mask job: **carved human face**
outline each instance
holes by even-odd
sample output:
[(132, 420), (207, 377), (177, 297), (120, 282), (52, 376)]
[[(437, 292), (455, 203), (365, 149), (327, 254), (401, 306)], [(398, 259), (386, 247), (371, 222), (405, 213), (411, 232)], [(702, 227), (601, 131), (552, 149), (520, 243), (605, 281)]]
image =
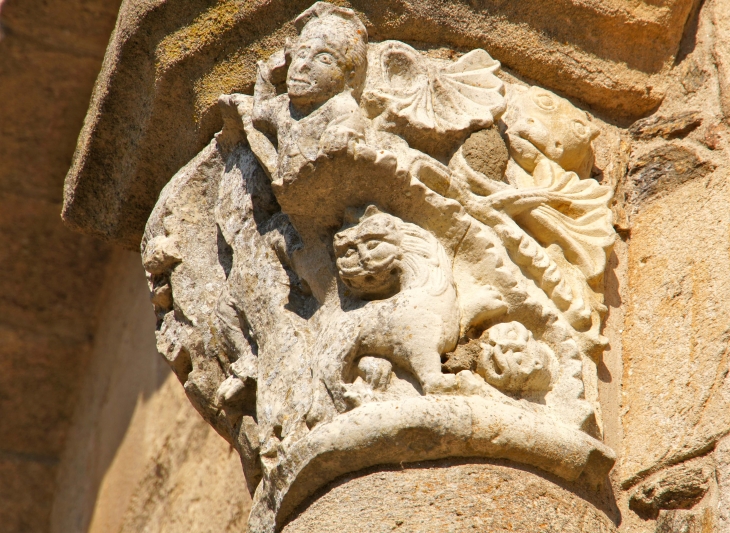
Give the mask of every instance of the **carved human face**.
[(477, 362), (477, 372), (490, 384), (503, 391), (520, 392), (532, 392), (549, 390), (551, 381), (550, 365), (548, 348), (534, 340), (531, 333), (520, 322), (509, 322), (496, 325), (487, 330), (485, 337), (486, 342), (482, 342), (482, 352)]
[(538, 87), (532, 87), (511, 99), (508, 111), (503, 118), (508, 127), (506, 131), (509, 141), (511, 154), (522, 167), (529, 171), (534, 170), (540, 156), (545, 156), (559, 164), (564, 170), (582, 172), (584, 165), (592, 155), (591, 141), (598, 135), (599, 130), (589, 122), (586, 114), (573, 106), (570, 102)]
[(326, 43), (324, 38), (320, 37), (299, 40), (297, 47), (292, 52), (292, 60), (287, 75), (287, 89), (290, 100), (294, 106), (303, 110), (315, 109), (345, 89), (347, 80), (347, 76), (341, 65), (342, 61), (341, 54), (331, 46)]
[(367, 219), (357, 226), (341, 232), (335, 235), (335, 251), (337, 258), (336, 262), (340, 277), (347, 286), (363, 299), (377, 299), (386, 298), (396, 293), (399, 287), (400, 269), (398, 262), (400, 258), (400, 235), (391, 221), (380, 214)]

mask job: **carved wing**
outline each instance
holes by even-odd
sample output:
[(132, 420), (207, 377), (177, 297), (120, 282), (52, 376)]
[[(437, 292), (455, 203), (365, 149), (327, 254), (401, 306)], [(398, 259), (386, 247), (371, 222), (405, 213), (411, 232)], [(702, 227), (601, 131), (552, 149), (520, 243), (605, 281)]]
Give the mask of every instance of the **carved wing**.
[(439, 146), (429, 146), (427, 139), (438, 139), (438, 144), (449, 145), (469, 132), (491, 126), (496, 118), (506, 110), (504, 83), (493, 74), (500, 68), (500, 63), (490, 57), (488, 53), (481, 49), (473, 50), (455, 62), (446, 64), (427, 59), (410, 46), (396, 41), (387, 41), (377, 48), (371, 61), (373, 65), (369, 74), (368, 87), (363, 95), (363, 106), (371, 117), (381, 116), (385, 129), (403, 136), (412, 147), (421, 148), (428, 153), (440, 152)]

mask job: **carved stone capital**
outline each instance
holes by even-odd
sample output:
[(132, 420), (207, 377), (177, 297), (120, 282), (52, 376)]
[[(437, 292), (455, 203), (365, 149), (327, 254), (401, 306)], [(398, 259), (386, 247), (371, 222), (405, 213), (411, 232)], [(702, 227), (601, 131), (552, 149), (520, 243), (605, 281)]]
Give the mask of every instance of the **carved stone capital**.
[(603, 483), (616, 458), (602, 442), (597, 403), (584, 394), (607, 342), (600, 332), (605, 312), (599, 283), (615, 236), (608, 204), (613, 192), (590, 177), (594, 139), (600, 131), (587, 114), (545, 89), (506, 84), (499, 76), (500, 64), (480, 49), (449, 60), (433, 58), (397, 40), (369, 45), (364, 27), (353, 11), (318, 2), (297, 19), (298, 38), (260, 67), (254, 94), (221, 97), (225, 129), (166, 185), (147, 224), (142, 250), (158, 318), (158, 344), (199, 412), (240, 452), (254, 503), (248, 526), (255, 532), (273, 532), (307, 497), (339, 476), (378, 465), (455, 458), (506, 459), (534, 467), (571, 482), (581, 479), (595, 488)]

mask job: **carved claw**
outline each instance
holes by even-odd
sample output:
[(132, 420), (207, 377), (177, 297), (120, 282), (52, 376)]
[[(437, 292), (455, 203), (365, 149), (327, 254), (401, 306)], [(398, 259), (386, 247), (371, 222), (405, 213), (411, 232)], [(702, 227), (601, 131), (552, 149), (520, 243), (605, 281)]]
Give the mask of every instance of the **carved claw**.
[(285, 82), (287, 71), (287, 60), (285, 50), (279, 50), (270, 56), (268, 60), (261, 60), (257, 62), (258, 72), (264, 82), (273, 85)]
[(450, 374), (439, 374), (437, 375), (431, 376), (422, 383), (423, 390), (425, 394), (446, 394), (455, 392), (458, 388), (458, 383), (456, 375)]
[(481, 396), (487, 396), (488, 387), (483, 379), (469, 370), (461, 370), (457, 375), (459, 393), (468, 396), (472, 395)]
[(250, 412), (255, 411), (255, 404), (256, 384), (255, 377), (251, 377), (255, 372), (255, 363), (248, 361), (246, 357), (243, 357), (231, 365), (231, 369), (233, 374), (223, 381), (218, 388), (216, 392), (216, 405), (225, 411), (226, 415), (230, 417), (235, 418), (246, 412)]
[(362, 161), (369, 162), (388, 170), (395, 172), (397, 165), (397, 158), (395, 154), (387, 150), (377, 150), (361, 142), (357, 142), (348, 144), (348, 149), (351, 150), (353, 158), (357, 161)]
[(216, 401), (218, 406), (223, 408), (223, 409), (234, 404), (243, 397), (245, 390), (245, 383), (236, 376), (230, 376), (225, 380), (223, 381), (217, 390), (216, 395)]
[(469, 299), (462, 303), (461, 324), (464, 332), (468, 329), (479, 325), (487, 321), (503, 314), (508, 310), (508, 305), (503, 299), (502, 294), (492, 287), (482, 287), (477, 290), (475, 294), (470, 295)]
[(373, 389), (361, 379), (359, 378), (353, 383), (344, 385), (345, 392), (344, 392), (343, 397), (347, 403), (352, 409), (360, 406), (363, 404), (373, 400)]
[(539, 206), (548, 205), (555, 208), (562, 208), (570, 206), (571, 202), (561, 195), (542, 189), (530, 189), (528, 190), (513, 190), (501, 192), (485, 198), (482, 204), (484, 207), (502, 211), (513, 217), (517, 216), (525, 211), (529, 211)]
[(325, 157), (331, 157), (336, 154), (347, 152), (354, 152), (356, 149), (354, 145), (362, 141), (363, 137), (362, 133), (351, 128), (343, 126), (335, 126), (337, 127), (328, 128), (322, 136), (320, 140), (320, 148), (318, 158)]
[(357, 370), (358, 375), (375, 390), (385, 390), (390, 382), (392, 368), (392, 364), (387, 360), (379, 357), (365, 356), (359, 359)]

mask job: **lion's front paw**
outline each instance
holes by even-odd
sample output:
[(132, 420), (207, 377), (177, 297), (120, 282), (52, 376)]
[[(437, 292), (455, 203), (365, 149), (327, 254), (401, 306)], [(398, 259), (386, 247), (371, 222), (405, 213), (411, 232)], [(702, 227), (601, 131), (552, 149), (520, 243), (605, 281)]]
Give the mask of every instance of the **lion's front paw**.
[(345, 390), (343, 396), (344, 399), (351, 408), (355, 408), (360, 406), (373, 400), (373, 389), (359, 377), (354, 383), (344, 385)]
[(380, 357), (364, 356), (358, 361), (357, 370), (358, 375), (375, 390), (385, 390), (390, 382), (392, 368), (392, 364), (386, 359)]
[(458, 388), (458, 382), (456, 376), (452, 374), (440, 374), (431, 376), (423, 382), (423, 390), (425, 394), (446, 394), (455, 392)]

